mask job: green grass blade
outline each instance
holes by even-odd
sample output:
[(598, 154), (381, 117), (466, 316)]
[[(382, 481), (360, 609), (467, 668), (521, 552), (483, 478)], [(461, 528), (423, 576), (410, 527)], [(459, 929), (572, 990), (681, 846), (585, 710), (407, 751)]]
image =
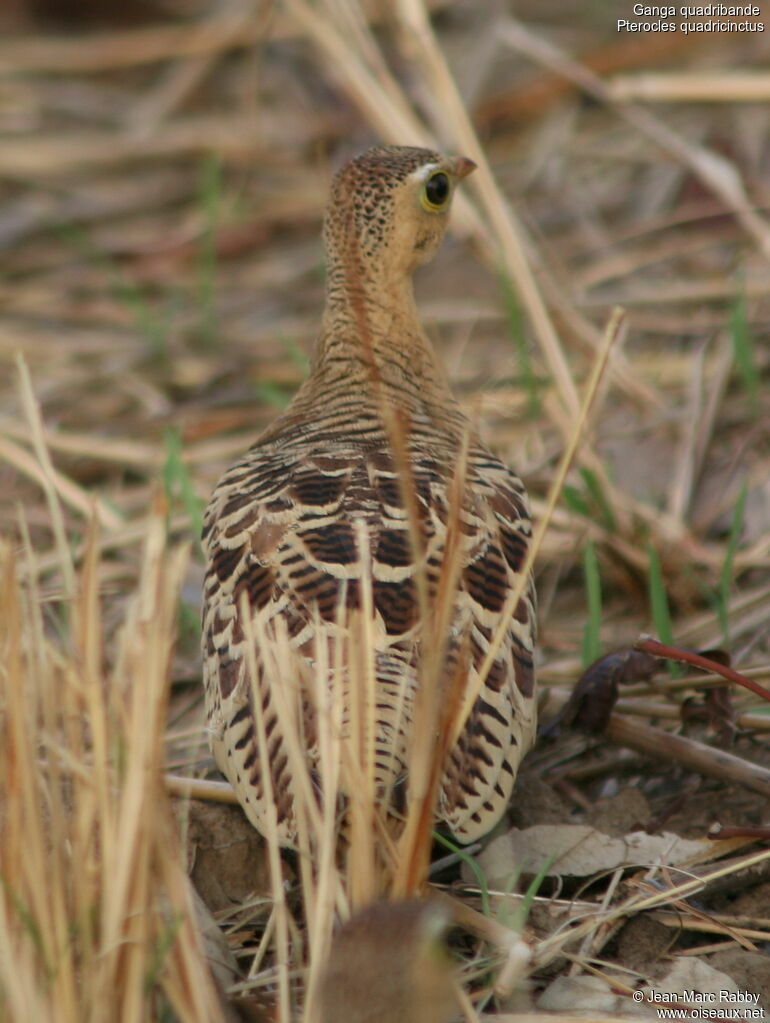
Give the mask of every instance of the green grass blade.
[(286, 407), (291, 399), (293, 392), (285, 387), (270, 380), (264, 379), (255, 382), (253, 389), (255, 396), (262, 402), (281, 410)]
[[(674, 645), (672, 621), (658, 553), (652, 542), (648, 540), (648, 584), (651, 615), (655, 631), (660, 641), (669, 645)], [(671, 675), (675, 677), (682, 674), (681, 666), (672, 661), (668, 661), (668, 669)]]
[(671, 618), (667, 595), (664, 584), (660, 559), (657, 551), (652, 542), (648, 540), (648, 560), (649, 570), (648, 575), (649, 597), (652, 621), (658, 637), (665, 644), (672, 645), (674, 641)]
[(517, 908), (509, 924), (512, 930), (522, 933), (535, 898), (544, 880), (548, 876), (552, 866), (558, 857), (557, 853), (553, 851), (545, 860), (527, 887), (521, 903)]
[(483, 915), (491, 917), (491, 906), (489, 896), (489, 889), (485, 874), (477, 861), (462, 848), (454, 843), (446, 836), (434, 830), (433, 838), (441, 845), (459, 858), (470, 870), (473, 874), (479, 889)]
[(562, 495), (566, 506), (574, 513), (589, 519), (591, 515), (589, 506), (581, 492), (574, 485), (565, 483), (562, 490)]
[(600, 512), (603, 526), (610, 532), (615, 532), (616, 526), (615, 516), (604, 490), (595, 472), (587, 468), (580, 468), (580, 474), (584, 481), (588, 493), (595, 503)]
[(748, 395), (752, 411), (756, 413), (758, 409), (758, 398), (760, 383), (760, 377), (753, 345), (753, 341), (749, 328), (745, 293), (741, 292), (737, 295), (732, 308), (730, 319), (730, 334), (732, 343), (733, 355), (736, 372)]
[(600, 632), (602, 613), (602, 605), (601, 584), (598, 561), (593, 540), (589, 538), (586, 544), (584, 554), (584, 571), (587, 607), (587, 619), (584, 627), (581, 654), (582, 665), (585, 667), (597, 659), (601, 654)]

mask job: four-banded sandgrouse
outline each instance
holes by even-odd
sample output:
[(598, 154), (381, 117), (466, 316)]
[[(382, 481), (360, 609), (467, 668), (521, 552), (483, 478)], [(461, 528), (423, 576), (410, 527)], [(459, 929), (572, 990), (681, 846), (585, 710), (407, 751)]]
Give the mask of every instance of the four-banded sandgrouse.
[[(278, 620), (306, 674), (329, 661), (332, 638), (370, 607), (375, 695), (375, 761), (377, 790), (389, 793), (405, 778), (410, 744), (433, 742), (433, 735), (413, 735), (414, 702), (426, 634), (418, 591), (421, 572), (430, 601), (435, 600), (452, 510), (453, 481), (463, 461), (459, 566), (446, 640), (446, 674), (473, 686), (527, 552), (531, 529), (526, 492), (519, 478), (479, 442), (453, 395), (421, 325), (412, 291), (411, 272), (433, 256), (444, 234), (454, 187), (475, 167), (471, 161), (412, 147), (375, 147), (347, 164), (334, 178), (324, 226), (327, 264), (326, 304), (311, 373), (286, 410), (222, 477), (207, 508), (203, 537), (207, 561), (203, 617), (203, 662), (210, 741), (217, 764), (232, 783), (251, 822), (264, 833), (268, 825), (245, 636), (257, 634), (256, 671), (281, 844), (295, 845), (294, 784), (274, 689), (265, 669)], [(460, 842), (475, 840), (498, 822), (509, 800), (519, 762), (533, 740), (535, 725), (533, 654), (535, 639), (534, 590), (529, 578), (461, 734), (447, 756), (436, 811)], [(313, 694), (301, 696), (301, 723), (311, 777), (319, 758)], [(399, 472), (393, 444), (393, 423), (400, 424), (410, 471)], [(415, 564), (414, 517), (422, 545), (422, 565)], [(247, 631), (241, 619), (244, 596), (255, 627)], [(296, 690), (303, 682), (293, 676), (280, 683)]]

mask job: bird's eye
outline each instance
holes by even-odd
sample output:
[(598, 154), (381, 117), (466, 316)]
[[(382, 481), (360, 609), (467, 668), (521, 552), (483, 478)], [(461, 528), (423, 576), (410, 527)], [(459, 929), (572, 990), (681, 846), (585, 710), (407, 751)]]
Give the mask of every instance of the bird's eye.
[(425, 208), (432, 211), (437, 211), (442, 209), (446, 204), (449, 198), (450, 192), (450, 183), (448, 175), (442, 171), (435, 171), (426, 181), (423, 188), (422, 201)]

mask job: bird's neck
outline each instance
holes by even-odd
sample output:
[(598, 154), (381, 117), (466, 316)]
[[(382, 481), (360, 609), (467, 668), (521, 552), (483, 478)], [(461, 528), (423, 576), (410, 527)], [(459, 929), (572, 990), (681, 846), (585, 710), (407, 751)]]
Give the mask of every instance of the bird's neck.
[(424, 332), (416, 306), (410, 273), (387, 272), (386, 266), (367, 266), (365, 270), (348, 260), (347, 264), (331, 264), (328, 272), (325, 310), (314, 362), (315, 371), (327, 377), (335, 374), (335, 367), (345, 372), (350, 385), (361, 388), (412, 393), (434, 399), (440, 395), (454, 403), (445, 375)]

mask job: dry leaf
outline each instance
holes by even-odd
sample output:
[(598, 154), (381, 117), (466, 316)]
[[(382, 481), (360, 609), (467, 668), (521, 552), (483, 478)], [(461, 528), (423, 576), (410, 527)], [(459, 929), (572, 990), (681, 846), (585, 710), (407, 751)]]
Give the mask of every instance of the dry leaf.
[(504, 886), (517, 873), (535, 874), (548, 864), (548, 875), (584, 876), (622, 866), (662, 864), (676, 864), (708, 848), (709, 844), (706, 840), (688, 840), (671, 833), (649, 835), (641, 831), (632, 832), (622, 838), (614, 838), (587, 825), (558, 825), (542, 824), (524, 830), (514, 829), (492, 841), (476, 858), (491, 886)]

